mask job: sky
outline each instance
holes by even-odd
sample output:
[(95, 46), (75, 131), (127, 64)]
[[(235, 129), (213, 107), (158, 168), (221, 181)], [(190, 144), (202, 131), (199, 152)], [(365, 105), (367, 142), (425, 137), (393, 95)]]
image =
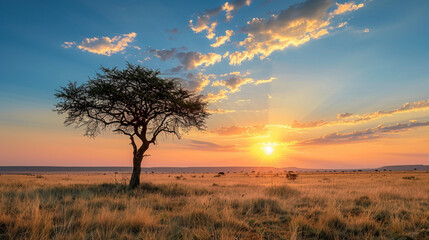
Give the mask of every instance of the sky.
[(82, 83), (95, 76), (101, 66), (125, 68), (126, 62), (160, 70), (163, 78), (177, 78), (185, 88), (203, 95), (209, 106), (210, 115), (206, 131), (192, 130), (180, 139), (166, 136), (148, 150), (149, 156), (143, 160), (142, 167), (243, 166), (261, 166), (315, 168), (366, 168), (404, 164), (429, 164), (429, 0), (402, 1), (372, 0), (339, 1), (329, 0), (260, 0), (208, 1), (27, 1), (0, 1), (0, 166), (132, 166), (132, 149), (128, 137), (107, 132), (94, 139), (83, 136), (84, 129), (63, 126), (64, 117), (54, 112), (55, 90), (71, 81)]

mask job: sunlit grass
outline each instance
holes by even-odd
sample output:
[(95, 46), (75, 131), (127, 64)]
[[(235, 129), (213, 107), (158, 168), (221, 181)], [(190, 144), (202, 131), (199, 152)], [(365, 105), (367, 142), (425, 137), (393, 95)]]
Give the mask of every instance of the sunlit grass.
[(125, 184), (128, 175), (116, 174), (25, 175), (0, 175), (0, 239), (427, 239), (429, 235), (429, 174), (420, 172), (405, 173), (322, 173), (300, 174), (295, 182), (287, 180), (284, 173), (227, 173), (219, 178), (212, 174), (144, 174), (142, 186), (135, 190), (129, 190)]

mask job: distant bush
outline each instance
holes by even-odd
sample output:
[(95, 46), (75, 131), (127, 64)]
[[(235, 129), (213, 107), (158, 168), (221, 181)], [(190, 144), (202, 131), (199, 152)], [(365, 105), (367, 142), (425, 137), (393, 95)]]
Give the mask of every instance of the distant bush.
[(286, 175), (286, 178), (289, 180), (296, 180), (298, 176), (298, 174), (293, 172), (294, 171), (288, 171)]

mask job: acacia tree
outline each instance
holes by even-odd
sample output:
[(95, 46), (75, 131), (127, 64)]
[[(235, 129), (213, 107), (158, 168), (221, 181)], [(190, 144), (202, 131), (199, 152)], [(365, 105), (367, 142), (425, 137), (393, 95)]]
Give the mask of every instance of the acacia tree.
[(207, 109), (207, 103), (203, 100), (201, 95), (183, 88), (177, 80), (161, 78), (159, 71), (128, 63), (123, 71), (116, 68), (109, 68), (101, 67), (101, 73), (97, 73), (95, 77), (80, 85), (75, 82), (69, 82), (67, 86), (56, 90), (55, 97), (59, 100), (54, 109), (58, 114), (66, 114), (65, 126), (74, 125), (85, 128), (85, 136), (95, 137), (104, 130), (109, 130), (129, 137), (133, 150), (133, 170), (129, 187), (134, 188), (140, 184), (141, 164), (146, 152), (151, 144), (156, 144), (160, 134), (173, 135), (180, 139), (182, 133), (194, 127), (202, 131), (205, 127), (205, 122), (208, 116)]

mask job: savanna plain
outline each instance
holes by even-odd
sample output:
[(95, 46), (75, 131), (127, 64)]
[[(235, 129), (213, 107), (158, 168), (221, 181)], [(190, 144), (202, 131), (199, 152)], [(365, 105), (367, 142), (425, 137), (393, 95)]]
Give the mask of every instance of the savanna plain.
[(118, 173), (95, 173), (0, 175), (0, 239), (405, 239), (429, 239), (429, 172), (401, 172), (299, 173), (297, 180), (288, 180), (283, 173), (256, 173), (228, 173), (221, 175), (204, 173), (186, 174), (141, 174), (142, 185), (133, 191), (127, 187), (128, 174)]

